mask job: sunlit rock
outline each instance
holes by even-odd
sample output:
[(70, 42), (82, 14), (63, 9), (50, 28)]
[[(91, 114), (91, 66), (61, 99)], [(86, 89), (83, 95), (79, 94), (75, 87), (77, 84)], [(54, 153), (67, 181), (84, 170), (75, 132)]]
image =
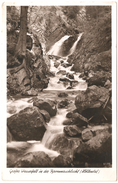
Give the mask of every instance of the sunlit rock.
[(50, 115), (51, 116), (55, 116), (57, 111), (57, 109), (54, 101), (50, 100), (44, 100), (38, 99), (32, 103), (34, 104), (32, 105), (36, 106), (41, 110), (46, 110)]
[(14, 136), (15, 140), (21, 141), (22, 139), (23, 141), (30, 140), (41, 140), (44, 134), (45, 130), (45, 128), (43, 124), (44, 123), (44, 119), (40, 111), (37, 107), (33, 106), (34, 107), (28, 107), (23, 110), (22, 109), (19, 113), (15, 114), (7, 119), (7, 124), (9, 128), (12, 135)]
[(25, 167), (23, 168), (27, 167), (31, 168), (32, 167), (52, 167), (54, 166), (53, 163), (50, 158), (47, 154), (44, 153), (46, 152), (39, 151), (37, 152), (32, 152), (25, 155), (15, 163), (15, 167)]

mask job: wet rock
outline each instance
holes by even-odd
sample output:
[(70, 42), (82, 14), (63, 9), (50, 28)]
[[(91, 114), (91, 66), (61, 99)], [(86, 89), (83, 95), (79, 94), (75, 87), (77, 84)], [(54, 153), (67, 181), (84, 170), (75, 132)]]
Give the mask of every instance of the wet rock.
[(87, 126), (87, 123), (86, 118), (85, 120), (83, 116), (81, 116), (77, 111), (76, 113), (76, 109), (75, 111), (67, 113), (66, 117), (68, 118), (72, 118), (71, 119), (73, 122), (74, 125), (75, 123), (78, 127)]
[(70, 86), (65, 89), (72, 89), (72, 87)]
[(10, 131), (13, 136), (14, 136), (15, 140), (21, 141), (32, 140), (41, 140), (44, 134), (45, 130), (44, 124), (43, 126), (44, 120), (42, 114), (41, 114), (39, 109), (37, 107), (33, 106), (34, 107), (28, 107), (23, 110), (22, 110), (18, 113), (12, 116), (7, 119), (7, 124)]
[(72, 74), (67, 73), (66, 77), (68, 77), (70, 79), (74, 79), (74, 75)]
[(69, 125), (64, 127), (64, 132), (67, 136), (74, 137), (80, 137), (81, 135), (81, 130), (75, 125)]
[(112, 147), (111, 143), (112, 141), (111, 134), (107, 131), (103, 132), (105, 133), (101, 133), (95, 136), (86, 142), (81, 144), (75, 151), (74, 154), (74, 159), (77, 161), (82, 162), (95, 163), (100, 162), (98, 163), (112, 162)]
[(72, 162), (72, 159), (68, 157), (65, 157), (61, 155), (60, 155), (54, 159), (53, 162), (56, 168), (57, 167), (70, 167)]
[(57, 67), (61, 64), (59, 62), (55, 62), (54, 65), (54, 67), (59, 68)]
[(52, 167), (54, 166), (53, 163), (48, 155), (41, 151), (37, 151), (39, 152), (32, 152), (25, 155), (15, 163), (15, 167), (28, 167), (26, 168), (30, 167), (28, 168), (35, 167)]
[[(89, 54), (85, 56), (83, 55), (78, 54), (78, 57), (75, 59), (73, 61), (74, 64), (71, 70), (78, 72), (81, 72), (85, 71), (90, 72), (90, 70), (97, 71), (104, 71), (111, 72), (111, 51), (110, 47), (106, 49), (105, 47), (103, 48), (102, 46), (102, 50), (97, 53), (97, 52), (93, 50), (89, 51), (91, 50), (87, 51), (92, 53), (93, 54)], [(89, 45), (87, 49), (92, 49), (94, 45), (91, 45), (89, 48)], [(101, 49), (100, 44), (97, 50), (98, 52), (98, 49)], [(81, 47), (81, 49), (85, 49), (83, 48)], [(88, 41), (87, 45), (89, 43)], [(93, 41), (92, 44), (94, 44)], [(103, 49), (105, 48), (106, 50)], [(97, 45), (98, 47), (98, 44)]]
[(95, 85), (100, 86), (104, 86), (104, 85), (108, 78), (109, 80), (111, 78), (111, 74), (108, 72), (101, 71), (97, 71), (97, 72), (92, 75), (92, 76), (87, 79), (88, 85), (88, 86)]
[(66, 71), (65, 70), (61, 70), (57, 72), (58, 76), (59, 74), (62, 75), (66, 75)]
[(53, 150), (59, 151), (58, 152), (62, 155), (66, 155), (66, 157), (73, 157), (73, 151), (80, 145), (81, 141), (81, 139), (77, 138), (73, 138), (75, 139), (67, 137), (66, 136), (62, 134), (57, 134), (59, 135), (55, 137), (50, 144), (49, 148)]
[(73, 112), (68, 112), (66, 115), (67, 118), (72, 118), (73, 116)]
[(73, 122), (73, 120), (71, 119), (67, 119), (63, 121), (63, 125), (71, 125)]
[(94, 135), (91, 129), (86, 128), (86, 130), (85, 128), (82, 132), (82, 139), (84, 142), (90, 140)]
[(40, 112), (44, 118), (45, 122), (49, 122), (50, 120), (50, 116), (48, 112), (44, 110), (40, 110)]
[(68, 63), (63, 63), (60, 65), (66, 68), (72, 65)]
[(85, 75), (83, 71), (79, 76), (79, 78), (83, 78)]
[(33, 105), (37, 107), (41, 110), (44, 110), (48, 112), (51, 117), (56, 115), (57, 110), (55, 102), (51, 100), (44, 100), (46, 101), (39, 99), (37, 99), (37, 100), (33, 102)]
[(95, 108), (90, 108), (83, 110), (81, 114), (88, 119), (91, 119), (89, 122), (93, 124), (109, 123), (112, 123), (112, 112), (111, 105), (110, 103), (109, 105), (110, 101), (107, 106), (102, 112), (102, 108), (100, 107), (96, 108), (96, 105)]
[(65, 77), (64, 78), (60, 78), (59, 81), (70, 82), (70, 79)]
[(104, 85), (107, 89), (112, 88), (112, 83), (109, 81), (111, 80), (107, 80)]
[(86, 89), (88, 90), (84, 91), (78, 91), (78, 94), (75, 99), (75, 104), (79, 112), (81, 112), (86, 109), (89, 108), (96, 107), (100, 107), (103, 102), (105, 102), (107, 96), (109, 96), (109, 92), (106, 88), (102, 87), (98, 87), (94, 85), (92, 86)]
[(30, 85), (30, 80), (27, 76), (26, 78), (24, 78), (23, 82), (24, 86)]
[(47, 78), (41, 79), (39, 75), (36, 75), (36, 78), (34, 75), (33, 80), (33, 87), (41, 90), (41, 91), (46, 88), (48, 87), (49, 79)]
[(76, 87), (79, 83), (78, 81), (72, 81), (72, 87)]
[(58, 103), (58, 108), (65, 108), (69, 103), (68, 99), (66, 99)]
[(22, 91), (21, 95), (22, 94), (24, 96), (37, 96), (38, 94), (38, 90), (37, 90), (33, 88), (29, 89), (31, 90), (26, 91)]
[(64, 93), (60, 93), (59, 92), (58, 97), (67, 97), (68, 95), (69, 94), (62, 92)]
[(7, 106), (7, 111), (8, 113), (13, 114), (17, 112), (17, 110), (13, 107), (15, 106)]

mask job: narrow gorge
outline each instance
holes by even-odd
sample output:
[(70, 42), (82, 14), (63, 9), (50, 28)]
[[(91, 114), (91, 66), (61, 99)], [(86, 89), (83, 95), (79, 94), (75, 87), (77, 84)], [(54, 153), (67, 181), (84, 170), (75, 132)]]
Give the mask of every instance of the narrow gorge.
[(95, 167), (112, 167), (112, 96), (111, 49), (111, 6), (33, 6), (25, 7), (13, 6), (7, 6), (7, 129), (7, 167), (29, 167)]

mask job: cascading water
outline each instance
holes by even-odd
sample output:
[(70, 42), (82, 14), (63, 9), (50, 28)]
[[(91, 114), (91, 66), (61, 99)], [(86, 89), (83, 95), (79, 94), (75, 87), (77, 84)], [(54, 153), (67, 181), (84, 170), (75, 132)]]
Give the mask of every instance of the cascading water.
[[(50, 81), (48, 85), (48, 88), (44, 90), (45, 91), (40, 94), (40, 98), (44, 93), (44, 92), (52, 90), (61, 90), (70, 91), (76, 90), (74, 91), (80, 90), (84, 90), (88, 87), (87, 86), (86, 82), (79, 78), (79, 73), (75, 73), (74, 71), (70, 71), (73, 65), (68, 65), (70, 64), (66, 61), (68, 60), (68, 56), (72, 54), (75, 50), (78, 42), (81, 38), (82, 34), (81, 32), (76, 40), (70, 50), (69, 53), (66, 57), (62, 57), (57, 60), (56, 59), (52, 59), (50, 60), (51, 64), (50, 71), (54, 73), (55, 76), (50, 78)], [(8, 143), (7, 144), (7, 149), (11, 148), (15, 149), (24, 150), (25, 146), (27, 150), (24, 153), (39, 151), (43, 151), (49, 155), (51, 159), (55, 159), (53, 158), (57, 156), (60, 154), (56, 151), (50, 150), (49, 147), (52, 142), (54, 138), (60, 134), (63, 134), (64, 124), (63, 126), (63, 121), (66, 120), (67, 109), (58, 109), (56, 116), (52, 118), (48, 124), (46, 124), (46, 129), (47, 129), (43, 137), (41, 142), (39, 141), (33, 141), (22, 142), (12, 141)], [(14, 101), (8, 101), (7, 111), (8, 113), (7, 117), (9, 117), (14, 114), (25, 108), (33, 105), (33, 102), (28, 103), (30, 102), (27, 101), (31, 99), (29, 98), (24, 98), (26, 99), (22, 99)], [(54, 44), (51, 49), (48, 53), (50, 55), (54, 55), (59, 56), (59, 51), (61, 47), (65, 40), (66, 40), (71, 36), (65, 35), (67, 36), (62, 37), (59, 41)], [(71, 87), (73, 88), (71, 89), (66, 90), (69, 86), (70, 88), (70, 84), (74, 83), (75, 81), (76, 85)], [(66, 76), (70, 74), (73, 75), (73, 79)], [(58, 63), (58, 67), (56, 66), (55, 68), (55, 63)], [(68, 81), (64, 83), (63, 80), (64, 80)], [(66, 67), (63, 67), (65, 63)], [(51, 98), (53, 96), (50, 96), (50, 100)], [(46, 96), (47, 98), (47, 93)]]
[[(87, 86), (87, 83), (79, 77), (80, 73), (76, 73), (73, 71), (71, 71), (71, 69), (73, 66), (74, 65), (68, 66), (69, 63), (67, 62), (68, 58), (69, 55), (73, 54), (73, 53), (75, 50), (78, 42), (81, 38), (83, 34), (84, 33), (80, 33), (78, 36), (77, 40), (75, 41), (73, 45), (69, 51), (69, 53), (66, 57), (62, 57), (57, 60), (55, 59), (51, 59), (50, 62), (50, 71), (54, 73), (55, 77), (51, 77), (47, 88), (44, 90), (64, 90), (68, 88), (68, 90), (69, 92), (69, 89), (78, 90), (86, 90)], [(65, 35), (67, 36), (62, 37), (59, 41), (54, 44), (51, 49), (48, 53), (50, 55), (60, 56), (59, 53), (59, 51), (65, 40), (66, 40), (71, 36)], [(73, 75), (73, 79), (67, 77), (68, 74), (72, 74)], [(58, 63), (58, 67), (55, 67), (55, 63)], [(63, 64), (67, 64), (66, 68), (65, 66), (64, 68)], [(67, 82), (62, 82), (61, 80), (65, 80)], [(62, 73), (60, 71), (63, 71), (63, 76)], [(73, 85), (72, 87), (69, 85)]]
[(70, 52), (68, 56), (72, 54), (73, 54), (73, 53), (75, 50), (78, 42), (81, 38), (83, 34), (84, 33), (80, 33), (77, 39), (73, 45), (70, 50)]
[[(50, 78), (50, 80), (48, 86), (45, 90), (66, 90), (70, 85), (70, 83), (76, 83), (74, 87), (71, 89), (76, 90), (86, 90), (87, 86), (87, 83), (83, 80), (80, 78), (79, 77), (80, 73), (76, 73), (73, 71), (71, 71), (71, 69), (73, 65), (66, 67), (66, 68), (61, 65), (62, 60), (63, 62), (63, 64), (68, 64), (67, 59), (69, 58), (65, 57), (67, 58), (62, 59), (64, 58), (59, 59), (56, 61), (54, 61), (52, 58), (50, 62), (51, 62), (50, 67), (50, 71), (54, 73), (55, 76)], [(71, 79), (66, 76), (69, 74), (73, 75), (73, 78), (75, 79)], [(54, 66), (55, 62), (57, 62), (59, 63), (59, 66), (57, 68)], [(67, 82), (60, 81), (60, 77), (63, 80), (67, 80)], [(60, 71), (63, 71), (63, 76), (62, 73)], [(67, 90), (70, 91), (70, 89)]]
[[(59, 109), (56, 116), (52, 118), (51, 118), (50, 122), (47, 125), (47, 129), (43, 137), (42, 141), (33, 141), (35, 140), (24, 142), (20, 141), (22, 142), (12, 141), (7, 143), (7, 149), (14, 149), (18, 150), (22, 152), (22, 154), (26, 154), (30, 152), (42, 151), (46, 153), (52, 160), (60, 154), (56, 151), (48, 149), (52, 141), (58, 134), (63, 133), (63, 131), (64, 125), (62, 124), (63, 122), (66, 118), (67, 109)], [(24, 104), (24, 99), (22, 99), (17, 110), (17, 104), (18, 100), (14, 105), (14, 107), (17, 111), (20, 107), (22, 109), (29, 106), (29, 104), (27, 103)], [(32, 103), (30, 103), (30, 106), (32, 106)], [(24, 149), (28, 149), (26, 150), (24, 152)], [(21, 104), (23, 103), (24, 105)]]
[(59, 56), (59, 51), (64, 41), (68, 39), (70, 36), (69, 35), (65, 35), (65, 36), (61, 38), (58, 42), (56, 42), (48, 52), (47, 54), (50, 55), (54, 55)]

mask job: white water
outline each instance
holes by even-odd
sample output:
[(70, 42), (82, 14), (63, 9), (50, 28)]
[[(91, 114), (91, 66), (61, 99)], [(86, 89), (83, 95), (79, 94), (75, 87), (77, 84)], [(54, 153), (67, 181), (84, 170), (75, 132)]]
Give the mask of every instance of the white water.
[(59, 40), (59, 41), (54, 44), (48, 52), (47, 54), (50, 55), (54, 55), (59, 56), (59, 51), (64, 41), (66, 40), (71, 36), (68, 35), (66, 35)]
[[(68, 82), (65, 83), (65, 86), (63, 81), (59, 81), (60, 78), (66, 78), (70, 80), (71, 81), (77, 81), (78, 83), (72, 90), (76, 91), (77, 90), (86, 90), (87, 86), (87, 83), (83, 80), (80, 78), (79, 77), (80, 73), (76, 73), (73, 71), (71, 71), (71, 69), (73, 65), (68, 67), (66, 67), (66, 68), (61, 65), (61, 63), (62, 59), (64, 64), (65, 62), (65, 64), (68, 63), (67, 60), (69, 58), (65, 57), (67, 58), (64, 58), (64, 61), (63, 58), (56, 61), (52, 60), (50, 62), (50, 71), (54, 73), (55, 75), (55, 77), (51, 77), (49, 81), (48, 87), (44, 90), (65, 90), (70, 86), (70, 83)], [(74, 78), (75, 79), (71, 79), (67, 78), (66, 74), (68, 74), (66, 73), (73, 74)], [(61, 70), (66, 71), (66, 72), (63, 76), (60, 72), (60, 74), (57, 73)], [(60, 65), (56, 68), (54, 65), (55, 62), (58, 62)], [(66, 90), (68, 91), (70, 91), (70, 89)]]
[(51, 118), (51, 119), (47, 127), (47, 130), (44, 135), (42, 140), (42, 144), (44, 145), (48, 148), (51, 142), (58, 134), (63, 133), (63, 131), (64, 125), (62, 124), (65, 119), (66, 119), (67, 109), (58, 109), (57, 115), (55, 117)]
[[(59, 153), (55, 151), (48, 149), (52, 141), (58, 134), (62, 134), (63, 133), (63, 129), (64, 127), (63, 122), (66, 118), (67, 109), (58, 109), (57, 115), (55, 117), (51, 118), (50, 122), (46, 125), (47, 130), (46, 131), (43, 137), (41, 142), (39, 141), (33, 141), (22, 142), (18, 142), (14, 141), (7, 143), (7, 148), (18, 149), (16, 150), (23, 151), (25, 155), (26, 153), (30, 152), (43, 151), (47, 154), (53, 159), (55, 157), (59, 155)], [(55, 77), (51, 77), (50, 80), (48, 87), (48, 88), (44, 90), (64, 90), (71, 85), (67, 83), (67, 84), (65, 87), (62, 81), (59, 81), (60, 78), (66, 78), (66, 75), (67, 73), (75, 75), (74, 76), (74, 80), (72, 79), (68, 79), (71, 81), (78, 81), (78, 84), (74, 87), (73, 87), (72, 91), (75, 90), (84, 90), (88, 87), (87, 86), (86, 82), (79, 78), (79, 74), (81, 73), (76, 73), (73, 71), (71, 71), (72, 66), (66, 67), (66, 68), (61, 65), (61, 61), (63, 61), (63, 63), (68, 64), (67, 60), (68, 58), (69, 57), (65, 57), (58, 60), (51, 60), (51, 66), (50, 71), (54, 73), (55, 75)], [(7, 106), (7, 117), (9, 117), (14, 114), (27, 107), (32, 106), (32, 103), (28, 103), (28, 100), (30, 100), (30, 98), (21, 98), (23, 99), (8, 101)], [(51, 49), (47, 54), (58, 55), (60, 48), (64, 41), (70, 37), (71, 36), (64, 36), (64, 37), (60, 39), (57, 43), (55, 43)], [(70, 50), (70, 53), (71, 55), (74, 51), (78, 42), (81, 38), (82, 34), (79, 34), (79, 36), (77, 40), (75, 42)], [(67, 71), (65, 75), (59, 74), (57, 72), (61, 70)], [(55, 61), (59, 63), (59, 66), (56, 68), (54, 65)], [(25, 151), (23, 150), (26, 149)]]
[[(63, 126), (62, 124), (63, 122), (66, 118), (67, 109), (59, 109), (57, 115), (50, 120), (49, 124), (47, 124), (47, 129), (43, 137), (42, 141), (35, 141), (35, 140), (24, 142), (23, 141), (19, 142), (15, 141), (10, 141), (12, 142), (7, 143), (7, 149), (15, 149), (22, 153), (26, 154), (30, 152), (42, 151), (46, 153), (52, 160), (60, 154), (56, 151), (55, 151), (48, 149), (49, 146), (52, 141), (58, 134), (63, 133), (64, 124)], [(15, 103), (14, 106), (17, 110), (17, 103)], [(24, 107), (27, 107), (27, 103), (26, 106)], [(21, 101), (23, 100), (24, 101), (22, 98)]]
[[(50, 62), (50, 71), (54, 73), (55, 75), (55, 77), (51, 77), (47, 88), (44, 90), (63, 90), (67, 89), (70, 85), (70, 82), (65, 82), (58, 80), (61, 78), (66, 78), (73, 82), (79, 82), (71, 89), (74, 90), (86, 90), (87, 86), (87, 83), (79, 77), (80, 73), (76, 73), (73, 71), (71, 71), (71, 69), (73, 66), (74, 65), (65, 68), (61, 65), (61, 61), (63, 61), (64, 64), (68, 64), (67, 59), (68, 61), (68, 56), (72, 54), (75, 50), (78, 42), (81, 38), (83, 34), (84, 33), (80, 33), (77, 39), (74, 43), (70, 50), (70, 54), (65, 57), (61, 57), (63, 58), (57, 60), (55, 59), (51, 59)], [(65, 35), (67, 36), (62, 37), (59, 41), (54, 44), (51, 49), (48, 53), (50, 55), (55, 55), (57, 56), (61, 47), (65, 40), (66, 40), (71, 36)], [(72, 74), (74, 75), (74, 79), (70, 79), (66, 77), (66, 75), (67, 73)], [(65, 71), (65, 74), (58, 74), (59, 71), (62, 71), (60, 70)], [(56, 68), (54, 65), (56, 62), (59, 63), (59, 66)], [(69, 88), (68, 91), (70, 90)]]
[(32, 103), (28, 103), (27, 101), (31, 99), (29, 98), (22, 98), (22, 101), (21, 99), (15, 100), (9, 100), (7, 103), (7, 118), (13, 115), (14, 114), (18, 113), (19, 111), (24, 109), (24, 108), (32, 106)]
[(73, 45), (70, 50), (70, 52), (68, 56), (72, 54), (73, 54), (73, 53), (75, 50), (78, 42), (81, 38), (83, 34), (84, 33), (80, 33), (77, 39)]

